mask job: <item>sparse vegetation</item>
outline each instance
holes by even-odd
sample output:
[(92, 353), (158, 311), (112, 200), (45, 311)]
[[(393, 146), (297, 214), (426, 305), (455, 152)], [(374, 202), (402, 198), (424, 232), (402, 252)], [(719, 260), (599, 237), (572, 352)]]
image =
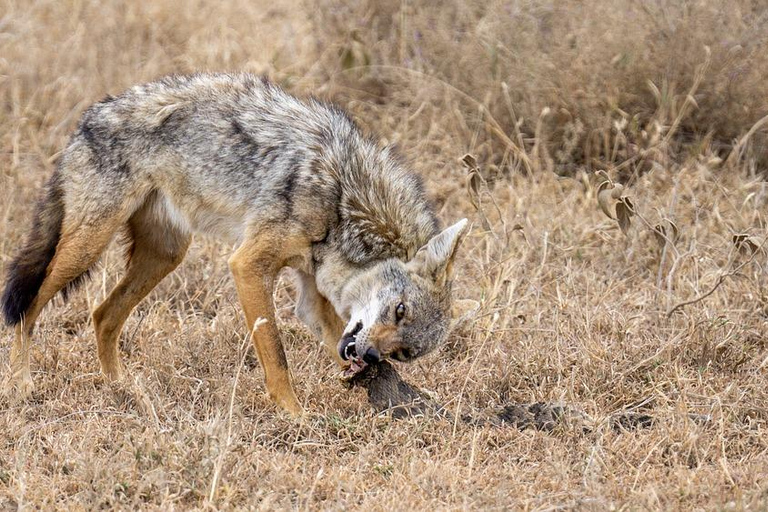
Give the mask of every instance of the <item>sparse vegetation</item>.
[[(562, 426), (553, 432), (464, 425), (437, 418), (392, 419), (372, 414), (362, 391), (347, 391), (336, 381), (334, 365), (292, 314), (292, 287), (286, 279), (275, 297), (297, 389), (310, 415), (298, 423), (279, 414), (263, 392), (262, 374), (247, 344), (226, 261), (232, 248), (198, 238), (184, 263), (141, 304), (127, 323), (121, 346), (130, 378), (111, 386), (100, 377), (89, 313), (115, 283), (123, 264), (119, 246), (109, 252), (89, 284), (66, 303), (57, 301), (41, 319), (33, 355), (37, 391), (28, 402), (0, 399), (0, 508), (185, 508), (536, 509), (564, 508), (761, 509), (768, 506), (768, 232), (765, 215), (768, 210), (768, 9), (753, 0), (680, 2), (574, 1), (381, 1), (297, 3), (57, 1), (0, 2), (0, 271), (16, 250), (30, 220), (31, 204), (83, 109), (102, 96), (167, 73), (234, 69), (264, 73), (293, 92), (330, 98), (349, 109), (365, 128), (397, 146), (422, 175), (444, 221), (469, 215), (475, 226), (460, 255), (455, 294), (481, 302), (479, 315), (461, 327), (438, 354), (400, 369), (409, 381), (434, 393), (453, 410), (478, 411), (512, 402), (557, 402), (580, 408), (591, 428)], [(610, 424), (617, 411), (652, 416), (653, 423), (631, 430)], [(11, 331), (3, 329), (0, 362), (7, 365)]]

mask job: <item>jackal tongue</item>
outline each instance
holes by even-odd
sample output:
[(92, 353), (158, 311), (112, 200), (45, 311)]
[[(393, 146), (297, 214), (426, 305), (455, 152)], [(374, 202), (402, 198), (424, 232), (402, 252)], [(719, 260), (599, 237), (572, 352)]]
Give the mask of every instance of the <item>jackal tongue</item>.
[(350, 359), (350, 366), (344, 371), (343, 375), (345, 378), (349, 378), (353, 377), (363, 371), (368, 365), (368, 364), (359, 357), (356, 356)]

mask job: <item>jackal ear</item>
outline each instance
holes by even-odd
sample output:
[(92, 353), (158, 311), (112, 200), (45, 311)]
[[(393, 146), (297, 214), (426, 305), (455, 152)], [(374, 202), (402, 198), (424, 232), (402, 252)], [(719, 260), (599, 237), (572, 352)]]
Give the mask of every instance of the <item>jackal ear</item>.
[(461, 241), (468, 230), (468, 219), (462, 219), (432, 238), (422, 247), (408, 264), (410, 269), (421, 275), (433, 279), (437, 285), (443, 285), (452, 275), (452, 266), (457, 249)]

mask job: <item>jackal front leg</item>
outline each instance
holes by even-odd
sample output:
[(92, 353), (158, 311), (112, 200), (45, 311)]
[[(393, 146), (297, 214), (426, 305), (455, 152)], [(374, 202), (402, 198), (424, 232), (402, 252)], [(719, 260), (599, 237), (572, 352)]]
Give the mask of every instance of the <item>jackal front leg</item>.
[[(250, 331), (259, 361), (264, 371), (267, 391), (276, 404), (293, 415), (299, 415), (302, 411), (291, 384), (285, 353), (279, 336), (274, 313), (273, 290), (276, 277), (285, 260), (276, 252), (276, 248), (281, 247), (281, 243), (270, 236), (259, 236), (245, 241), (230, 258), (229, 265), (235, 281), (237, 292), (245, 314), (247, 327)], [(254, 330), (254, 323), (260, 318), (266, 320)]]
[(327, 352), (342, 369), (348, 367), (349, 363), (343, 360), (339, 354), (337, 346), (342, 336), (345, 323), (337, 314), (330, 302), (318, 292), (314, 277), (296, 269), (294, 273), (296, 283), (299, 289), (299, 294), (295, 309), (296, 315), (311, 329), (313, 333), (323, 344)]

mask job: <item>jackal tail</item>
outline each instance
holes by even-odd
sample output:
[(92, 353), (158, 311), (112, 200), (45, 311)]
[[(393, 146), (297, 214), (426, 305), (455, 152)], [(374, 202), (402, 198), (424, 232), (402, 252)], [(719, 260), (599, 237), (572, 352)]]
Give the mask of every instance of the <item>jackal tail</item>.
[[(55, 173), (48, 182), (44, 194), (37, 203), (32, 228), (22, 249), (9, 265), (5, 290), (2, 297), (2, 307), (5, 320), (9, 325), (15, 325), (21, 322), (35, 299), (48, 271), (48, 268), (56, 253), (56, 249), (60, 239), (64, 214), (64, 200), (60, 174)], [(86, 279), (87, 271), (68, 283), (62, 290), (64, 297)]]

